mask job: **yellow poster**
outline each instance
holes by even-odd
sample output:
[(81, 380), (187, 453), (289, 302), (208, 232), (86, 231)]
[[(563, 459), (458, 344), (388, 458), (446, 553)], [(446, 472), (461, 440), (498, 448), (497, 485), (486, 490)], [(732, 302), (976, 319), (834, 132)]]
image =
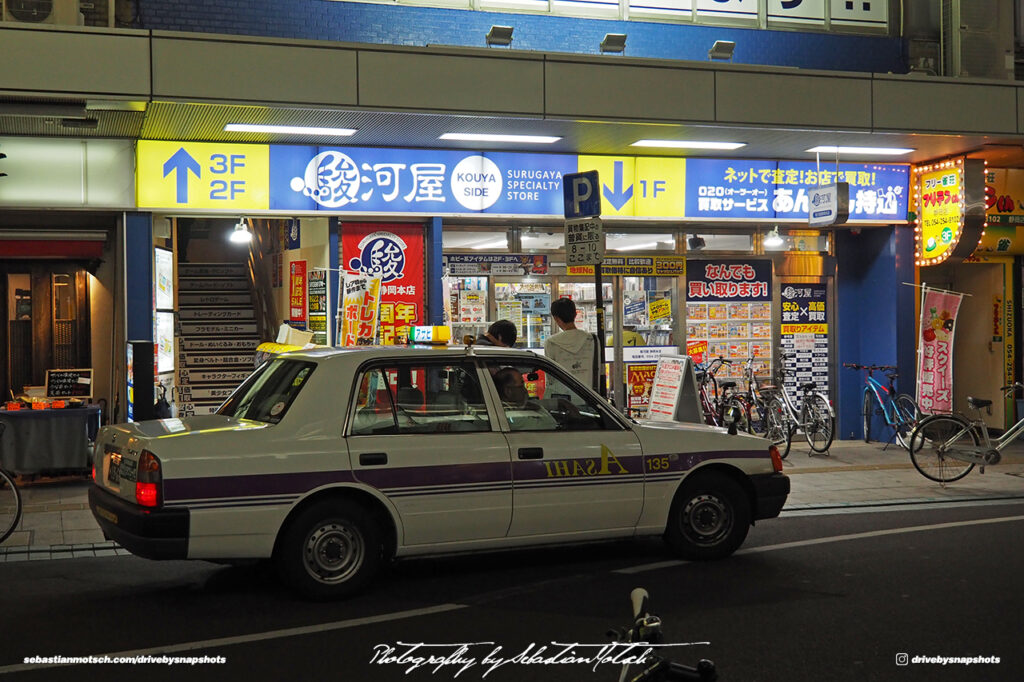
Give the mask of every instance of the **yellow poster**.
[(649, 303), (649, 318), (652, 322), (657, 320), (666, 319), (671, 317), (671, 300), (666, 298), (667, 299), (651, 300)]
[(370, 345), (374, 343), (377, 334), (380, 282), (380, 278), (371, 278), (364, 275), (352, 275), (346, 274), (343, 279), (344, 285), (343, 308), (342, 346)]
[(920, 174), (920, 247), (922, 259), (942, 259), (948, 256), (950, 251), (958, 241), (963, 212), (962, 207), (962, 190), (961, 171), (954, 167)]

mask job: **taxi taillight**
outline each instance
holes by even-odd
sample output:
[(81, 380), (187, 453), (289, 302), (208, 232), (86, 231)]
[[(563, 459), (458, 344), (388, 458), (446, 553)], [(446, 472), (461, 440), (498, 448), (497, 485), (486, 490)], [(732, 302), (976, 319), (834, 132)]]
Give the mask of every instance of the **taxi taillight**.
[(160, 504), (160, 495), (161, 471), (160, 462), (154, 454), (145, 449), (141, 454), (137, 470), (138, 474), (136, 484), (136, 501), (140, 506), (155, 507)]
[(769, 452), (774, 471), (781, 472), (783, 468), (782, 458), (778, 449), (774, 444), (769, 447)]

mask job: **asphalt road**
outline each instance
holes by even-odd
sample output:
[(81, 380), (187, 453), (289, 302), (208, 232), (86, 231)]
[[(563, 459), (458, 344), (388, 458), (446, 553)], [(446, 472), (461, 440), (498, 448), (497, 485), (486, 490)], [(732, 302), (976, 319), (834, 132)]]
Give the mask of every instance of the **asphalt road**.
[[(638, 585), (651, 591), (653, 610), (664, 619), (667, 642), (692, 645), (671, 648), (671, 656), (683, 662), (714, 659), (722, 681), (834, 680), (1024, 680), (1024, 546), (1024, 503), (927, 508), (899, 507), (880, 512), (790, 516), (758, 524), (734, 558), (712, 563), (676, 563), (657, 540), (404, 562), (395, 566), (363, 596), (334, 604), (295, 601), (266, 566), (227, 567), (197, 562), (152, 562), (131, 557), (0, 563), (0, 679), (51, 680), (415, 680), (617, 680), (619, 669), (609, 664), (506, 662), (485, 675), (492, 662), (546, 646), (542, 659), (564, 650), (551, 642), (573, 644), (576, 657), (592, 658), (606, 642), (605, 630), (629, 621), (628, 592)], [(224, 656), (225, 664), (26, 667), (25, 656), (119, 655)], [(896, 665), (898, 653), (910, 657), (998, 657), (1000, 663)], [(455, 657), (458, 643), (469, 643), (458, 664), (410, 668), (421, 653)], [(385, 651), (396, 657), (410, 649), (398, 643), (448, 645), (417, 649), (399, 662), (379, 662)]]

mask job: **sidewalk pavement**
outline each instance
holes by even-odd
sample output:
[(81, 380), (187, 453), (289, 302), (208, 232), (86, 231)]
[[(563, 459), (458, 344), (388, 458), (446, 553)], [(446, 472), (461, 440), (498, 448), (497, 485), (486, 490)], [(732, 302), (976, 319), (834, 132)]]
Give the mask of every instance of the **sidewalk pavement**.
[[(962, 480), (943, 486), (927, 479), (914, 469), (906, 452), (896, 444), (864, 443), (860, 441), (836, 441), (827, 455), (812, 453), (803, 440), (794, 440), (791, 451), (784, 463), (784, 472), (790, 475), (792, 490), (782, 514), (809, 514), (871, 506), (904, 505), (957, 501), (1014, 499), (1024, 500), (1024, 440), (1013, 443), (1004, 451), (1002, 463), (987, 468), (983, 475), (977, 467)], [(20, 527), (0, 548), (0, 562), (121, 555), (129, 552), (104, 539), (88, 507), (87, 492), (92, 481), (84, 477), (43, 478), (21, 485), (24, 511)]]

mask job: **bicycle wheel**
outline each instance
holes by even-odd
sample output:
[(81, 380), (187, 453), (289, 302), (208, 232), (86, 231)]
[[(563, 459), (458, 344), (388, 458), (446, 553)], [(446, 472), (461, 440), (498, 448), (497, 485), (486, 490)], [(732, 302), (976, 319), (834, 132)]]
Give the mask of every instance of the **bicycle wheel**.
[(793, 431), (787, 422), (785, 415), (785, 407), (780, 399), (776, 397), (771, 397), (768, 402), (765, 411), (765, 417), (766, 429), (765, 436), (770, 442), (778, 447), (781, 457), (785, 458), (789, 453), (791, 446)]
[(905, 448), (909, 450), (910, 436), (914, 429), (924, 416), (914, 399), (906, 394), (898, 394), (893, 403), (896, 434), (896, 440)]
[(910, 440), (910, 458), (915, 468), (928, 479), (942, 483), (956, 481), (967, 475), (974, 468), (974, 463), (965, 462), (955, 458), (955, 450), (959, 447), (975, 447), (979, 445), (979, 438), (971, 424), (961, 417), (946, 415), (933, 415), (921, 421), (913, 431)]
[(731, 396), (727, 401), (723, 409), (723, 422), (728, 423), (728, 414), (735, 420), (735, 424), (738, 430), (750, 433), (749, 409), (744, 400), (737, 396)]
[(869, 390), (865, 390), (864, 394), (862, 412), (864, 435), (864, 439), (865, 443), (870, 443), (871, 427), (871, 423), (874, 412), (873, 397)]
[(12, 477), (0, 469), (0, 543), (6, 540), (17, 527), (22, 514), (22, 507), (20, 494)]
[(802, 427), (807, 441), (812, 451), (820, 453), (827, 452), (834, 439), (835, 424), (826, 399), (819, 394), (812, 394), (804, 397), (802, 409)]
[(767, 424), (766, 415), (767, 408), (765, 403), (762, 399), (755, 397), (752, 401), (747, 404), (748, 413), (747, 416), (749, 428), (749, 432), (762, 437), (766, 435)]

